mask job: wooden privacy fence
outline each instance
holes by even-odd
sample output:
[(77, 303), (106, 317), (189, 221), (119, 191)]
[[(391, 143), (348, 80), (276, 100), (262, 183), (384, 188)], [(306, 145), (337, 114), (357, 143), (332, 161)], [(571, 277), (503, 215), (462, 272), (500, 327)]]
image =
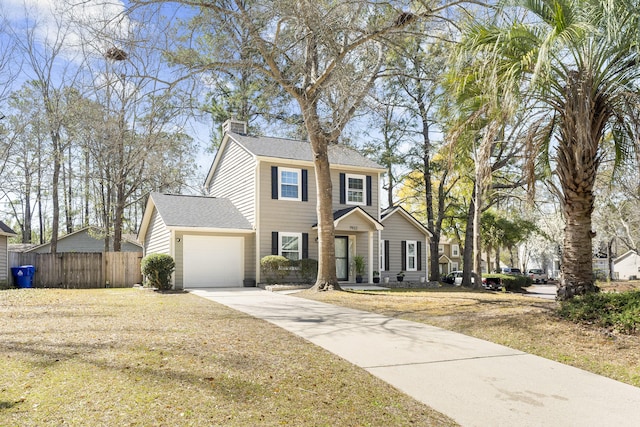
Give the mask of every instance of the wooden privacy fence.
[(36, 268), (33, 280), (33, 287), (64, 288), (94, 288), (117, 287), (129, 287), (142, 282), (142, 277), (140, 263), (142, 256), (141, 252), (74, 253), (59, 253), (54, 255), (47, 253), (23, 253), (9, 252), (9, 265), (13, 267), (25, 265), (32, 265)]

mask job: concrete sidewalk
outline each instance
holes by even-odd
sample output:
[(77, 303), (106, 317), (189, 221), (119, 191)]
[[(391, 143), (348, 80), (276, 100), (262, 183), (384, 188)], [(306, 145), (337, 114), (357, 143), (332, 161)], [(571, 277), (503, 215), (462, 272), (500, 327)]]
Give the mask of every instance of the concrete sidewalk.
[(640, 426), (640, 389), (575, 368), (485, 341), (426, 325), (252, 288), (232, 289), (194, 289), (190, 292), (277, 325), (316, 344), (362, 368), (429, 406), (451, 417), (463, 426)]

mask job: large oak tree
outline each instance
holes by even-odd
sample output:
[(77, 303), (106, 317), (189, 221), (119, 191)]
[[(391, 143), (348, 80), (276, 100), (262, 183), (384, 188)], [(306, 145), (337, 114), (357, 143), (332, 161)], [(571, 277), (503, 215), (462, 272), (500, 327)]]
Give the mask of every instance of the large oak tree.
[[(319, 250), (319, 268), (315, 290), (340, 289), (336, 278), (332, 194), (332, 186), (328, 153), (329, 146), (338, 143), (344, 129), (368, 93), (384, 64), (386, 41), (400, 32), (423, 13), (416, 11), (410, 12), (410, 1), (372, 2), (361, 0), (342, 2), (318, 0), (292, 1), (183, 0), (173, 2), (197, 8), (197, 12), (180, 34), (186, 35), (188, 47), (175, 53), (171, 58), (177, 63), (186, 65), (190, 70), (216, 74), (229, 68), (250, 70), (279, 85), (281, 89), (294, 99), (302, 115), (313, 152), (318, 199), (317, 205)], [(446, 7), (433, 4), (428, 14), (436, 13)], [(162, 0), (141, 1), (137, 4), (163, 3)]]

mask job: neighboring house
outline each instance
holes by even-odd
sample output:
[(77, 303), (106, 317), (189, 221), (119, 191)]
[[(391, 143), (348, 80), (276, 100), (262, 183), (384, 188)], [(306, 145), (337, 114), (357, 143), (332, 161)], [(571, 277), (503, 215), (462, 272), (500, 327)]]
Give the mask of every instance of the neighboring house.
[(424, 225), (417, 220), (401, 207), (397, 206), (386, 209), (382, 212), (381, 223), (385, 226), (381, 233), (380, 254), (380, 262), (379, 262), (381, 277), (389, 277), (391, 281), (399, 271), (403, 271), (405, 275), (405, 280), (410, 281), (426, 280), (428, 273), (427, 254), (431, 235)]
[(13, 230), (0, 220), (0, 288), (7, 287), (10, 281), (9, 274), (8, 249), (8, 238), (13, 237), (17, 235)]
[(443, 236), (440, 240), (438, 249), (439, 265), (439, 270), (441, 275), (447, 275), (449, 272), (462, 270), (462, 253), (459, 244), (453, 242), (453, 240)]
[[(59, 237), (57, 244), (57, 253), (75, 252), (77, 253), (84, 252), (104, 252), (104, 237), (100, 236), (104, 231), (98, 227), (92, 226), (88, 226), (71, 233)], [(142, 245), (136, 241), (123, 237), (121, 251), (124, 252), (142, 252)], [(23, 251), (29, 253), (51, 253), (51, 243), (45, 244), (36, 246)], [(110, 245), (111, 251), (113, 247), (113, 243), (111, 240)]]
[(614, 278), (620, 280), (635, 280), (640, 278), (640, 255), (636, 251), (630, 250), (624, 254), (614, 259), (613, 262)]
[[(175, 257), (176, 268), (173, 278), (175, 288), (207, 286), (242, 286), (244, 282), (264, 282), (260, 269), (260, 260), (265, 256), (274, 254), (297, 260), (304, 258), (318, 259), (317, 195), (313, 156), (309, 142), (267, 137), (246, 136), (246, 123), (230, 121), (224, 124), (224, 135), (205, 182), (207, 197), (165, 195), (156, 193), (150, 194), (138, 237), (144, 244), (146, 254), (165, 253)], [(339, 281), (350, 282), (355, 280), (353, 256), (364, 256), (366, 266), (365, 281), (372, 282), (373, 271), (380, 271), (380, 234), (383, 228), (379, 203), (379, 184), (385, 169), (354, 150), (343, 145), (330, 145), (329, 150), (332, 182), (336, 254), (336, 271)], [(414, 227), (415, 237), (406, 237), (407, 241), (423, 241), (424, 233)]]

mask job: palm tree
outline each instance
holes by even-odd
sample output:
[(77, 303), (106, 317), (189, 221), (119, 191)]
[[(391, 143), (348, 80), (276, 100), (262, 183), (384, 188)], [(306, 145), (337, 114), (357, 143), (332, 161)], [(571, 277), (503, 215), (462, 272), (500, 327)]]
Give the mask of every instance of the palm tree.
[(640, 3), (636, 0), (516, 0), (503, 6), (491, 22), (473, 24), (465, 34), (462, 49), (490, 60), (505, 88), (509, 88), (524, 101), (532, 102), (541, 113), (539, 122), (534, 124), (530, 146), (538, 159), (551, 159), (559, 185), (559, 193), (566, 224), (562, 265), (562, 282), (558, 289), (558, 298), (563, 299), (598, 290), (592, 276), (592, 214), (594, 207), (594, 185), (598, 169), (606, 149), (603, 139), (611, 137), (617, 162), (621, 162), (631, 150), (636, 137), (637, 113), (640, 98), (637, 84), (640, 76)]

